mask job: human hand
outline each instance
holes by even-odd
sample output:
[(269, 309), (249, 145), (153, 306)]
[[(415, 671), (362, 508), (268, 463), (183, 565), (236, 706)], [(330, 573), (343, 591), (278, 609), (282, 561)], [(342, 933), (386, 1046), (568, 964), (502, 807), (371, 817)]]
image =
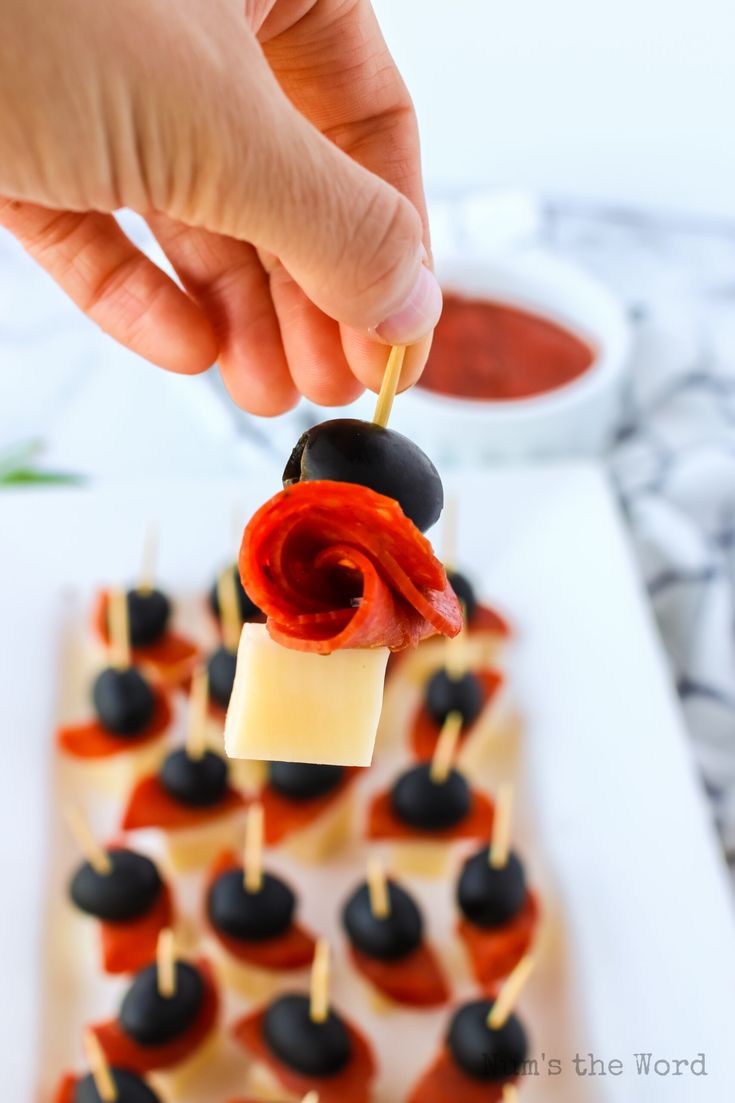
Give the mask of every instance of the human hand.
[[(292, 407), (300, 393), (321, 404), (347, 404), (365, 387), (379, 388), (389, 343), (409, 343), (401, 386), (414, 382), (423, 367), (441, 306), (440, 290), (426, 263), (429, 246), (414, 111), (367, 0), (246, 0), (202, 0), (119, 0), (114, 4), (80, 0), (2, 0), (3, 30), (0, 46), (0, 220), (88, 315), (114, 338), (165, 369), (190, 374), (205, 370), (217, 358), (232, 399), (251, 412), (271, 416)], [(144, 216), (184, 285), (185, 293), (125, 237), (111, 212), (125, 205)]]

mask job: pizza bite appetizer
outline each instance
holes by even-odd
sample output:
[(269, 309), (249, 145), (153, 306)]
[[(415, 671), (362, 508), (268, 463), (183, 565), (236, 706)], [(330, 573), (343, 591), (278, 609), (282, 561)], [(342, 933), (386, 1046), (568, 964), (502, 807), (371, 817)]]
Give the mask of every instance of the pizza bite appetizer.
[[(172, 603), (166, 594), (154, 586), (144, 585), (127, 591), (125, 595), (127, 605), (132, 661), (157, 682), (165, 686), (176, 687), (186, 682), (198, 660), (199, 649), (194, 642), (171, 628)], [(109, 591), (102, 590), (96, 600), (93, 613), (93, 625), (100, 639), (106, 644), (110, 642), (109, 619)]]
[(258, 797), (263, 806), (265, 819), (265, 843), (270, 846), (283, 846), (297, 859), (311, 864), (325, 861), (349, 843), (353, 835), (355, 787), (359, 772), (356, 768), (306, 763), (272, 762), (267, 765), (268, 779)]
[[(125, 1068), (109, 1068), (111, 1080), (115, 1093), (112, 1103), (163, 1103), (162, 1098), (138, 1075)], [(80, 1076), (69, 1074), (63, 1076), (53, 1097), (53, 1103), (108, 1103), (99, 1090), (92, 1073)]]

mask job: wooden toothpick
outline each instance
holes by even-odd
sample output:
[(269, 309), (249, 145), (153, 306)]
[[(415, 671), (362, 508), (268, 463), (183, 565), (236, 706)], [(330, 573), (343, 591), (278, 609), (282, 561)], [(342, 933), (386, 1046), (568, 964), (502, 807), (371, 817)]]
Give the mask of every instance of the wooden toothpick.
[(155, 587), (156, 571), (158, 552), (158, 528), (152, 522), (147, 528), (144, 540), (137, 591), (142, 594), (150, 594)]
[(406, 350), (406, 345), (396, 345), (391, 348), (377, 401), (373, 418), (373, 423), (383, 428), (387, 426), (390, 416), (394, 399), (399, 382)]
[(367, 870), (367, 881), (371, 911), (376, 918), (385, 919), (390, 915), (390, 899), (387, 880), (383, 866), (380, 860), (374, 856), (368, 859)]
[(176, 993), (176, 959), (174, 935), (172, 928), (163, 929), (158, 937), (157, 950), (158, 992), (163, 999), (172, 999)]
[(462, 725), (462, 715), (457, 711), (452, 711), (447, 716), (438, 739), (431, 764), (430, 772), (431, 780), (440, 784), (445, 782), (451, 770)]
[(535, 961), (532, 956), (526, 955), (518, 964), (505, 981), (487, 1017), (487, 1026), (492, 1030), (500, 1030), (508, 1020), (516, 1005), (521, 992), (528, 980), (535, 966)]
[(310, 1091), (303, 1097), (302, 1103), (319, 1103), (319, 1093), (316, 1091)]
[(515, 1085), (507, 1082), (503, 1087), (502, 1103), (517, 1103), (518, 1099), (518, 1091)]
[(127, 669), (130, 665), (130, 641), (129, 616), (127, 596), (124, 590), (120, 588), (115, 588), (109, 591), (108, 600), (108, 628), (110, 644), (109, 649), (110, 664), (117, 669), (122, 670)]
[(496, 799), (491, 842), (489, 850), (489, 863), (493, 869), (500, 869), (506, 866), (509, 857), (512, 814), (514, 791), (512, 783), (507, 781), (499, 786)]
[(466, 608), (464, 602), (460, 602), (462, 617), (462, 623), (459, 633), (453, 638), (447, 637), (445, 645), (445, 667), (450, 678), (454, 681), (460, 681), (467, 672), (469, 667), (468, 638), (466, 620)]
[(330, 954), (330, 946), (326, 939), (320, 938), (317, 943), (311, 971), (310, 1002), (310, 1017), (313, 1022), (322, 1023), (326, 1021), (329, 1013)]
[(113, 1078), (112, 1072), (103, 1049), (95, 1033), (91, 1030), (86, 1030), (84, 1036), (84, 1046), (87, 1059), (97, 1092), (103, 1103), (116, 1103), (118, 1096), (117, 1088)]
[(186, 749), (188, 758), (197, 761), (203, 758), (207, 748), (208, 694), (208, 674), (206, 666), (200, 666), (195, 672), (192, 678), (189, 700), (189, 707)]
[(264, 826), (264, 813), (262, 804), (256, 803), (248, 808), (246, 819), (244, 859), (243, 865), (244, 873), (244, 884), (247, 892), (252, 893), (260, 892), (263, 884), (263, 848)]
[(112, 862), (107, 852), (100, 846), (81, 811), (76, 805), (68, 805), (65, 809), (64, 813), (67, 824), (86, 860), (98, 874), (106, 876), (112, 873)]
[(237, 653), (242, 625), (240, 615), (240, 609), (235, 572), (236, 568), (229, 567), (221, 572), (218, 581), (218, 598), (224, 645), (230, 652)]

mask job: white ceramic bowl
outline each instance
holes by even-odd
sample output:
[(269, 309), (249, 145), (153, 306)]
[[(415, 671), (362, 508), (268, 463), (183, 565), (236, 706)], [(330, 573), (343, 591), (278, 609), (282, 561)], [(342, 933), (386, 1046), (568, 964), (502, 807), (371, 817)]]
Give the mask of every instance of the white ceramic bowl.
[(538, 249), (520, 251), (498, 261), (437, 259), (437, 272), (445, 290), (496, 301), (526, 309), (561, 324), (590, 344), (596, 352), (591, 366), (578, 379), (549, 393), (529, 398), (506, 401), (471, 400), (442, 395), (415, 387), (396, 402), (390, 424), (415, 439), (437, 462), (475, 463), (485, 461), (597, 454), (603, 449), (618, 415), (630, 344), (630, 329), (622, 305), (602, 284), (581, 270)]

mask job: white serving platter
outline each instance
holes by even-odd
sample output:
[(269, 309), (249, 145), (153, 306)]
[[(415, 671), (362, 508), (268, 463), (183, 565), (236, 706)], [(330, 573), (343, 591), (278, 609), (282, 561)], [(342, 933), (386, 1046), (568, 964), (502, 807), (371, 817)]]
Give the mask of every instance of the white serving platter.
[[(538, 973), (523, 1002), (541, 1072), (522, 1085), (522, 1103), (686, 1103), (735, 1099), (735, 1068), (730, 1059), (735, 1011), (735, 921), (728, 886), (659, 645), (614, 504), (600, 471), (588, 465), (561, 466), (465, 476), (446, 486), (458, 494), (460, 563), (512, 618), (518, 634), (507, 660), (514, 698), (525, 716), (517, 773), (520, 789), (518, 839), (547, 898), (549, 917)], [(0, 816), (0, 865), (5, 889), (0, 917), (3, 993), (0, 1003), (0, 1055), (6, 1099), (46, 1103), (58, 1060), (78, 1061), (63, 1039), (77, 1035), (81, 997), (56, 960), (45, 960), (42, 949), (60, 938), (57, 893), (72, 853), (58, 828), (50, 743), (59, 697), (63, 642), (78, 639), (79, 611), (96, 584), (133, 576), (146, 526), (154, 518), (161, 529), (161, 582), (177, 593), (201, 591), (234, 547), (233, 512), (245, 515), (277, 487), (277, 472), (259, 473), (249, 486), (207, 483), (124, 485), (99, 490), (9, 492), (0, 496), (0, 687), (5, 771)], [(444, 1015), (374, 1023), (358, 1014), (392, 1063), (401, 1021), (405, 1023), (404, 1057), (397, 1081), (381, 1084), (380, 1103), (395, 1099), (432, 1052)], [(686, 1061), (704, 1052), (707, 1076), (695, 1076), (684, 1066), (639, 1075), (634, 1054), (650, 1053), (661, 1062)], [(623, 1065), (620, 1075), (578, 1076), (572, 1063), (576, 1053)], [(424, 896), (437, 939), (451, 918)], [(562, 1061), (561, 1075), (545, 1075), (553, 1059)], [(359, 878), (359, 862), (343, 872)], [(214, 1091), (207, 1103), (225, 1103)]]

